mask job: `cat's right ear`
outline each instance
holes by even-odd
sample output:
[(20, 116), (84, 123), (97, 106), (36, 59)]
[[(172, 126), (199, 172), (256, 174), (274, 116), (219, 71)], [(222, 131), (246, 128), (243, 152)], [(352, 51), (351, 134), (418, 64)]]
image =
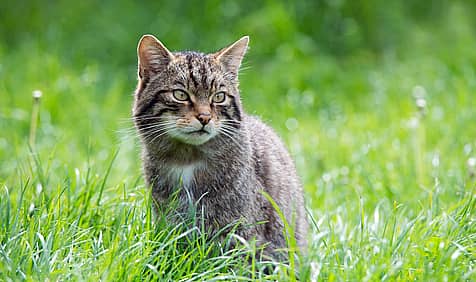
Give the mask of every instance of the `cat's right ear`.
[(174, 58), (174, 56), (157, 38), (152, 35), (143, 35), (139, 42), (137, 50), (138, 56), (138, 74), (140, 79), (147, 79), (163, 70)]
[(244, 56), (248, 48), (249, 38), (248, 36), (244, 36), (234, 43), (229, 46), (222, 49), (216, 53), (212, 54), (222, 65), (226, 71), (234, 74), (238, 74), (239, 69)]

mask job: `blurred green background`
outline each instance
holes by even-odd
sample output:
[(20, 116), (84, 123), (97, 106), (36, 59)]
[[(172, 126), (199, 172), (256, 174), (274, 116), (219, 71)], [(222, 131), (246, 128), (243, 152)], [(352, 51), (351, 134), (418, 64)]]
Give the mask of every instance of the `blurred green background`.
[[(466, 160), (472, 151), (476, 134), (474, 103), (476, 53), (475, 36), (476, 6), (473, 1), (281, 1), (77, 1), (4, 1), (0, 10), (0, 139), (1, 177), (7, 179), (19, 174), (18, 169), (28, 171), (28, 145), (32, 103), (31, 92), (36, 89), (43, 91), (36, 150), (49, 165), (51, 171), (66, 170), (95, 164), (100, 172), (114, 149), (119, 148), (119, 158), (113, 170), (116, 182), (140, 177), (139, 147), (128, 119), (136, 80), (136, 46), (141, 34), (154, 34), (172, 50), (197, 50), (212, 52), (247, 34), (252, 38), (241, 76), (242, 99), (248, 112), (259, 115), (282, 135), (295, 157), (306, 187), (319, 203), (337, 204), (346, 194), (332, 194), (341, 189), (372, 190), (369, 204), (376, 204), (384, 196), (416, 204), (420, 196), (405, 193), (419, 186), (419, 172), (425, 185), (432, 185), (433, 179), (431, 161), (436, 158), (444, 159), (439, 167), (447, 181), (462, 183)], [(417, 132), (411, 125), (418, 113), (414, 94), (423, 93), (427, 104), (421, 153), (416, 152), (413, 139)]]
[[(305, 187), (307, 207), (317, 222), (312, 230), (309, 257), (303, 264), (303, 281), (310, 275), (309, 269), (321, 270), (320, 279), (348, 281), (474, 280), (476, 150), (476, 1), (377, 1), (323, 0), (315, 1), (122, 1), (33, 1), (13, 0), (0, 3), (0, 279), (73, 280), (113, 280), (141, 277), (156, 243), (167, 247), (168, 240), (147, 239), (154, 227), (147, 216), (148, 192), (141, 178), (140, 147), (130, 116), (136, 77), (136, 45), (142, 34), (154, 34), (171, 50), (195, 50), (213, 52), (248, 34), (252, 40), (240, 76), (242, 98), (246, 111), (259, 116), (280, 134), (290, 149)], [(224, 257), (224, 269), (210, 269), (212, 259), (194, 249), (179, 255), (172, 245), (156, 257), (163, 262), (157, 277), (167, 280), (190, 279), (196, 274), (206, 272), (213, 280), (221, 273), (236, 274)], [(29, 146), (33, 107), (33, 90), (42, 90), (35, 142)], [(202, 258), (184, 265), (181, 260)], [(238, 273), (249, 273), (245, 264)]]

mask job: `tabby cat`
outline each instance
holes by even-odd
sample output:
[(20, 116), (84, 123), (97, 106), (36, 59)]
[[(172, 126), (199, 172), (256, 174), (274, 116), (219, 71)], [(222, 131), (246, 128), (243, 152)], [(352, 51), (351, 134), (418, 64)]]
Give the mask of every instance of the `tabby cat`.
[(207, 54), (189, 51), (172, 53), (152, 35), (144, 35), (138, 44), (138, 81), (133, 108), (133, 118), (143, 145), (142, 159), (146, 183), (151, 187), (156, 209), (167, 205), (172, 195), (177, 195), (179, 203), (177, 212), (187, 213), (191, 202), (199, 213), (207, 231), (213, 233), (235, 222), (242, 222), (236, 233), (248, 240), (256, 239), (259, 245), (264, 245), (266, 253), (276, 258), (277, 249), (287, 248), (283, 222), (274, 208), (264, 195), (263, 191), (272, 197), (294, 229), (294, 235), (301, 250), (305, 251), (308, 226), (303, 199), (303, 191), (292, 160), (279, 137), (267, 126), (257, 118), (246, 114), (241, 106), (238, 76), (240, 65), (248, 46), (249, 38), (245, 36), (229, 46), (215, 53)]

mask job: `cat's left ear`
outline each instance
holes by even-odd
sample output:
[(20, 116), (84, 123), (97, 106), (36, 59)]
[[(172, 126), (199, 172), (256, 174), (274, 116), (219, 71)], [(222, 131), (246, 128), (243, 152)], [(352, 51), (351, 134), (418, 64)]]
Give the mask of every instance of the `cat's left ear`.
[(211, 55), (225, 68), (226, 71), (237, 75), (243, 58), (248, 48), (249, 36), (245, 36), (240, 39), (234, 43), (229, 46), (224, 48), (217, 52)]

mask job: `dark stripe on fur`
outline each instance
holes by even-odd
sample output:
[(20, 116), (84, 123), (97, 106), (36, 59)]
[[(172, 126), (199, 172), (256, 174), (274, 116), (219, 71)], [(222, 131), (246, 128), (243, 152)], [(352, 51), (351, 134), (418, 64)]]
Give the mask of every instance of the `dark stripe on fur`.
[(136, 114), (136, 116), (139, 116), (146, 113), (157, 104), (160, 100), (162, 94), (168, 92), (168, 90), (160, 90), (155, 94), (153, 98), (145, 102), (144, 104), (140, 105), (139, 110)]
[(212, 89), (214, 85), (215, 81), (215, 77), (214, 77), (211, 82), (210, 85), (210, 89)]
[(160, 117), (163, 113), (168, 112), (178, 112), (179, 110), (179, 108), (173, 107), (163, 107), (165, 108), (161, 108), (158, 113), (153, 116), (155, 116)]
[(228, 111), (229, 110), (225, 107), (223, 107), (221, 111), (220, 111), (222, 115), (226, 117), (226, 119), (233, 120), (233, 118)]
[(240, 110), (237, 105), (235, 98), (236, 97), (231, 97), (231, 101), (230, 103), (234, 111), (235, 115), (235, 119), (239, 121), (243, 120), (242, 119), (241, 111)]
[(198, 88), (198, 82), (194, 76), (193, 73), (192, 56), (193, 55), (187, 55), (187, 59), (189, 74), (189, 76), (193, 83), (195, 88)]
[(154, 97), (147, 101), (146, 101), (142, 104), (140, 104), (139, 109), (139, 110), (136, 114), (136, 116), (139, 116), (147, 112), (149, 109), (154, 107), (154, 105), (158, 103), (160, 98), (160, 95), (167, 92), (167, 90), (159, 90), (154, 96)]
[(207, 71), (205, 66), (203, 65), (202, 64), (200, 70), (199, 74), (200, 72), (202, 86), (205, 87), (207, 86)]

